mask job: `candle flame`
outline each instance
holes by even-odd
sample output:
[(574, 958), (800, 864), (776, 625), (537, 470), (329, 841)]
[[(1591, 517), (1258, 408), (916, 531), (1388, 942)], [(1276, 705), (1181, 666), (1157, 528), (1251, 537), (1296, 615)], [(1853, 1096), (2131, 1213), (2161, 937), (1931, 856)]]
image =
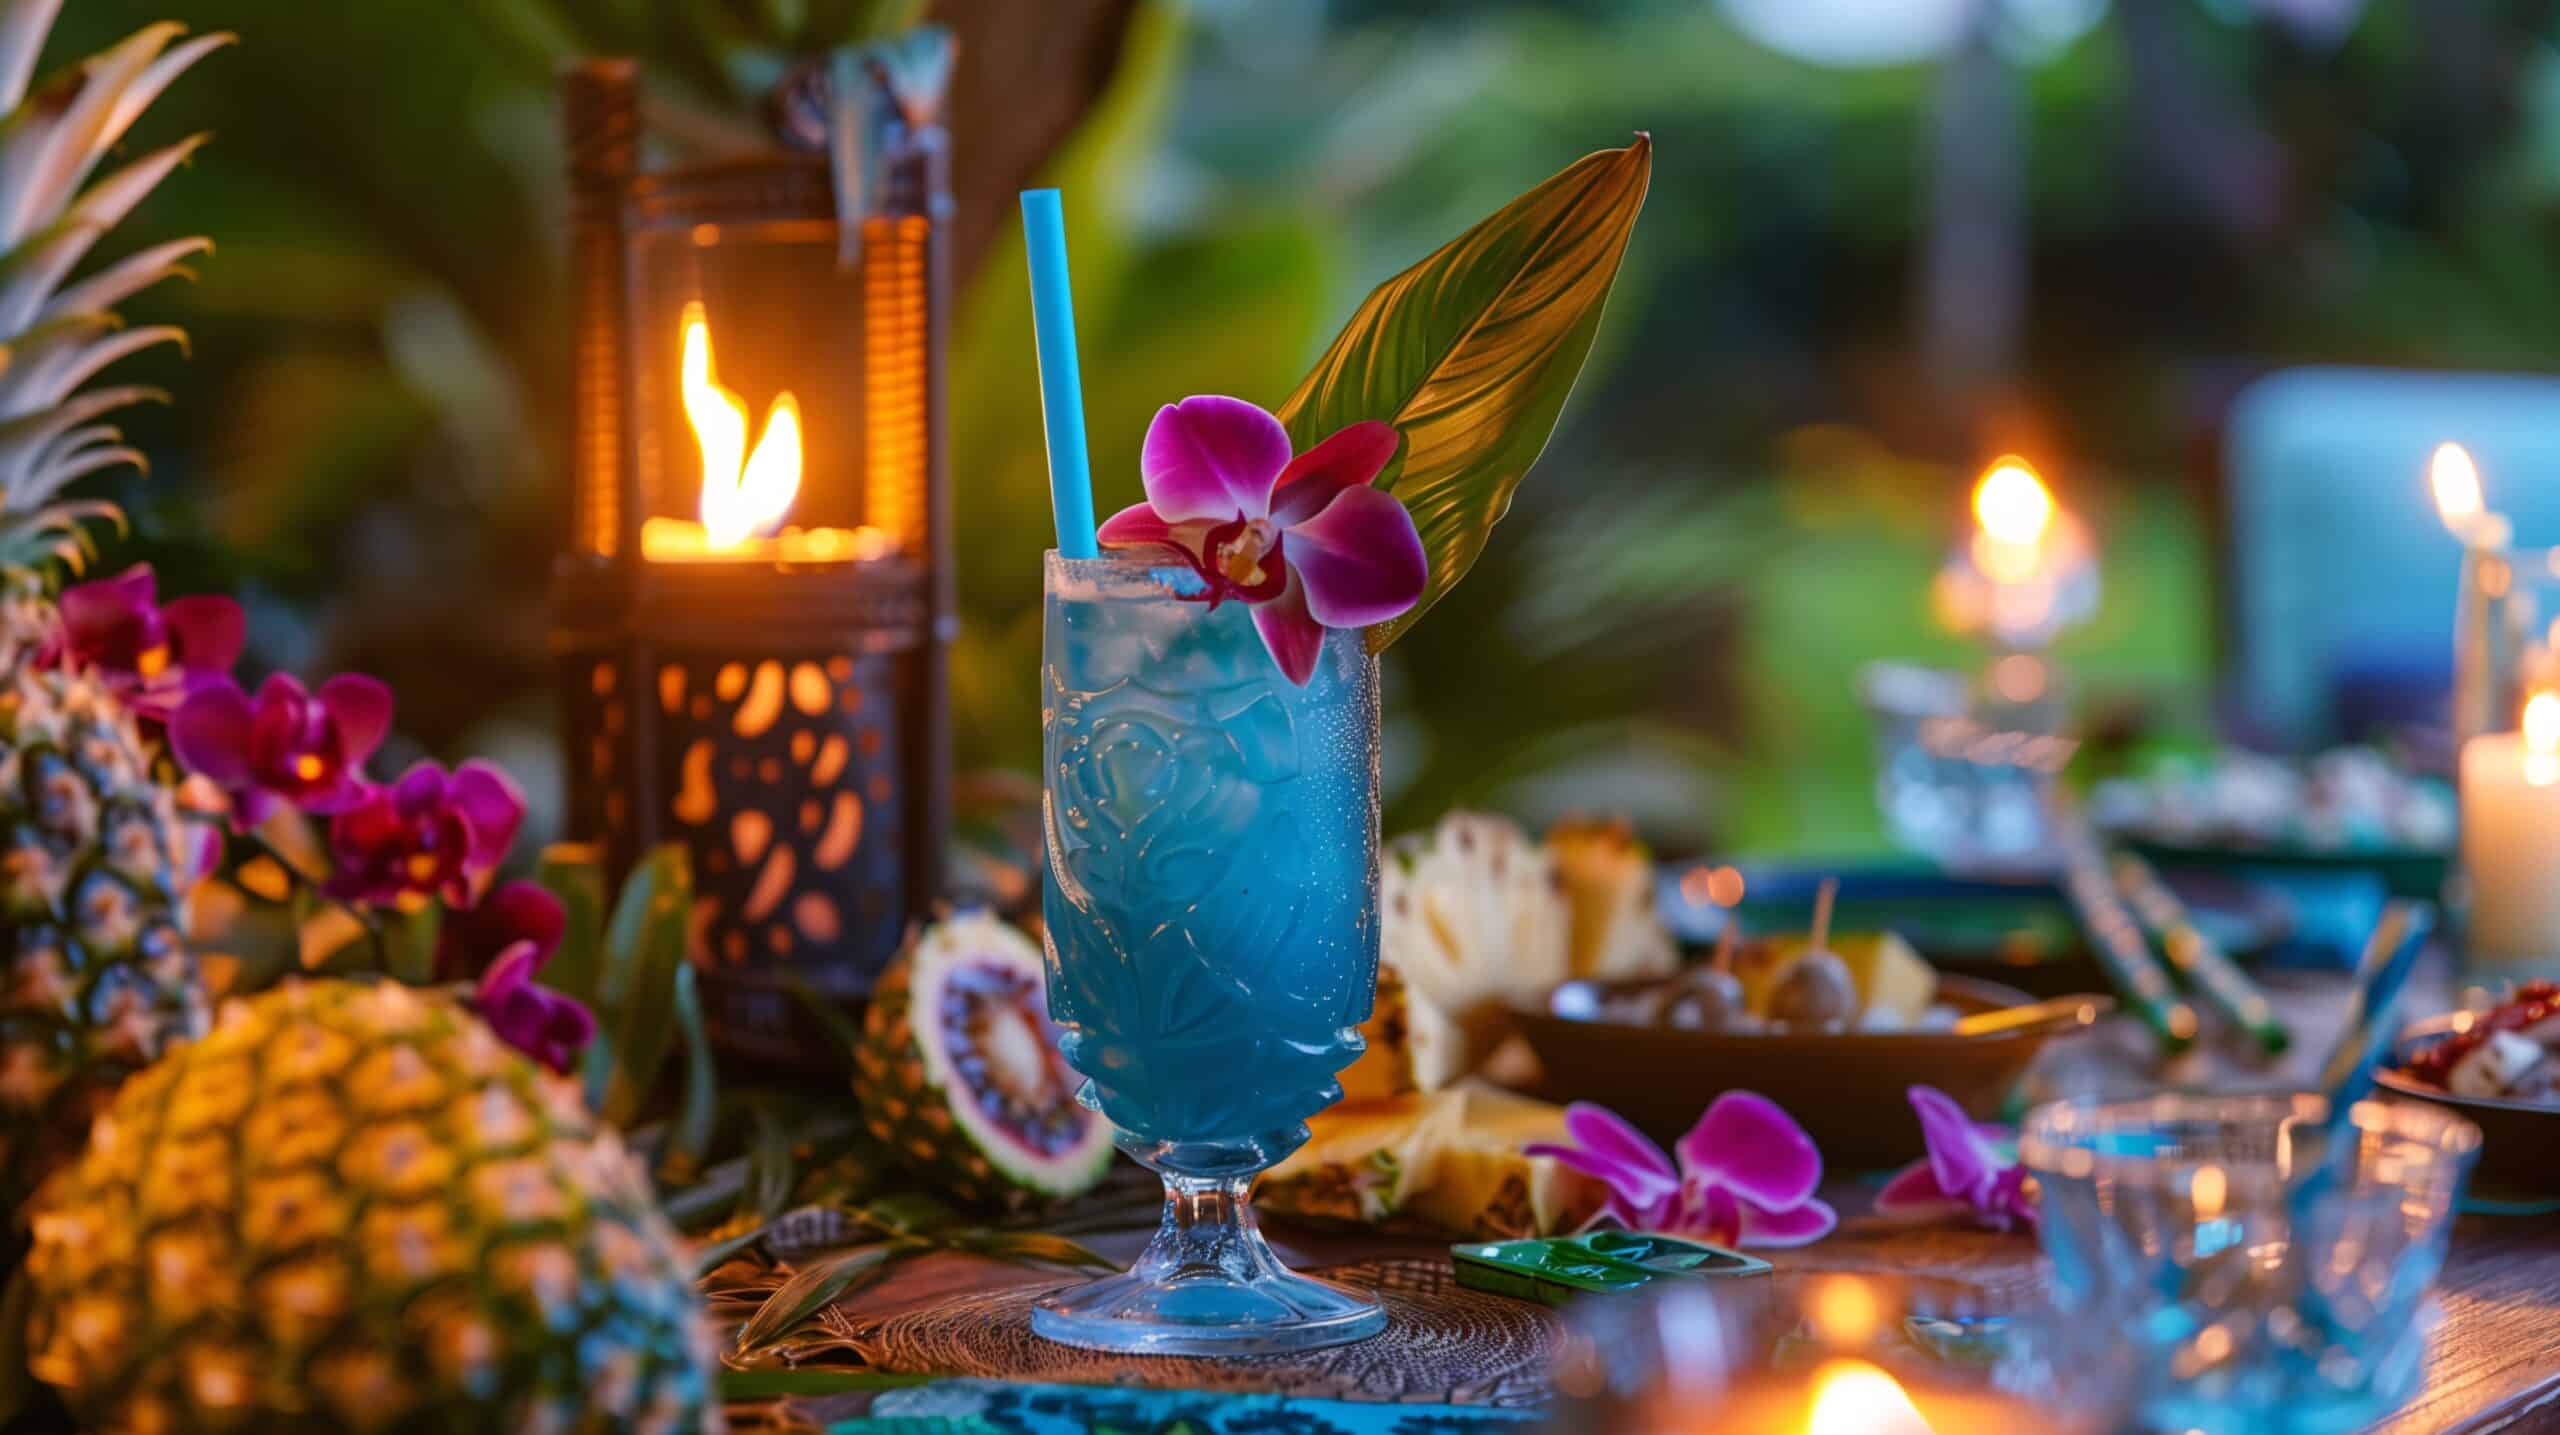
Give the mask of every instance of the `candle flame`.
[(764, 431), (750, 452), (747, 443), (749, 412), (744, 400), (718, 382), (704, 305), (692, 301), (683, 309), (680, 384), (684, 409), (697, 438), (703, 462), (701, 513), (706, 539), (712, 548), (734, 547), (753, 537), (771, 535), (779, 528), (798, 489), (803, 465), (800, 415), (795, 397), (787, 391), (776, 396), (767, 414)]
[(2521, 722), (2525, 756), (2524, 764), (2526, 780), (2535, 787), (2550, 786), (2560, 781), (2560, 695), (2547, 690), (2535, 692), (2524, 705)]
[(2033, 545), (2041, 540), (2057, 509), (2051, 494), (2035, 470), (2025, 460), (2012, 456), (2000, 459), (1987, 470), (1974, 488), (1973, 509), (1983, 532), (2002, 544)]
[(1973, 509), (1979, 528), (1970, 547), (1976, 568), (1996, 584), (2021, 585), (2036, 577), (2045, 562), (2046, 541), (2059, 511), (2049, 490), (2027, 461), (2012, 456), (1999, 459), (1982, 475), (1973, 492)]
[(2458, 538), (2468, 538), (2470, 529), (2485, 511), (2484, 495), (2477, 467), (2468, 451), (2459, 443), (2447, 442), (2437, 446), (2432, 454), (2429, 467), (2430, 483), (2436, 507), (2445, 526)]
[(1816, 1373), (1814, 1401), (1807, 1427), (1808, 1435), (1935, 1435), (1930, 1425), (1896, 1380), (1884, 1370), (1863, 1360), (1843, 1359), (1828, 1362)]

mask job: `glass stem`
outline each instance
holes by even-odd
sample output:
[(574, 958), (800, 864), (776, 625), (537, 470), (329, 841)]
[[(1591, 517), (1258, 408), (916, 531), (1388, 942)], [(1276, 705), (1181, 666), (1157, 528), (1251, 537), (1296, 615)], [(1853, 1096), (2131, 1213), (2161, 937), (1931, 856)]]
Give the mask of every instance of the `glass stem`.
[(1166, 1197), (1158, 1233), (1137, 1262), (1138, 1271), (1155, 1280), (1216, 1279), (1251, 1281), (1279, 1275), (1281, 1268), (1260, 1233), (1249, 1202), (1249, 1177), (1190, 1177), (1170, 1172), (1164, 1174)]

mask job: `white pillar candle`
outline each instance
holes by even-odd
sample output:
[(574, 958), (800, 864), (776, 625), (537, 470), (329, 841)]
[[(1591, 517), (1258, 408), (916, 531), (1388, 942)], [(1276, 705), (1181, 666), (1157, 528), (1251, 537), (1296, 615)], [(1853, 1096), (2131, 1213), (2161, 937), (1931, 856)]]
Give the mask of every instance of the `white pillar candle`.
[(2466, 741), (2460, 753), (2461, 856), (2469, 887), (2465, 950), (2474, 966), (2560, 967), (2560, 696), (2542, 691), (2524, 705), (2522, 732), (2484, 734)]

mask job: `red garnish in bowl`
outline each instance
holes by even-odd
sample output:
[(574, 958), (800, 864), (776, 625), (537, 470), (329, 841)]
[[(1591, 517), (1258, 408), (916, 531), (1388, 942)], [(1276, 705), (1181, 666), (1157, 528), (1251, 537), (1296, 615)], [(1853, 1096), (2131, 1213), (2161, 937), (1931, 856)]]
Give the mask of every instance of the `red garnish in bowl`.
[(2434, 1041), (2411, 1056), (2404, 1069), (2412, 1078), (2440, 1088), (2447, 1087), (2451, 1070), (2497, 1032), (2529, 1029), (2560, 1012), (2560, 983), (2537, 979), (2519, 986), (2507, 1000), (2483, 1013), (2466, 1028)]

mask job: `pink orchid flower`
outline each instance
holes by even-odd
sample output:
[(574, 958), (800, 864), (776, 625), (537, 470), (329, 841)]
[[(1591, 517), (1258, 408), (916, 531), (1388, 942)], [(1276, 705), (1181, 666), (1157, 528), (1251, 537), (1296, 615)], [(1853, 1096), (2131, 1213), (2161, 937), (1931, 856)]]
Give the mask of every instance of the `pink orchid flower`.
[(219, 785), (231, 798), (234, 826), (244, 832), (258, 825), (280, 801), (316, 815), (340, 814), (366, 797), (363, 765), (389, 733), (394, 702), (389, 686), (365, 674), (340, 674), (323, 683), (315, 695), (289, 674), (271, 674), (252, 697), (226, 676), (193, 690), (170, 717), (170, 740), (182, 765)]
[(1391, 620), (1411, 609), (1423, 593), (1429, 566), (1414, 521), (1401, 502), (1372, 485), (1399, 447), (1396, 429), (1378, 420), (1352, 424), (1294, 458), (1286, 430), (1274, 415), (1244, 399), (1197, 395), (1158, 411), (1141, 450), (1141, 474), (1148, 501), (1114, 514), (1098, 531), (1101, 542), (1117, 547), (1154, 545), (1176, 551), (1201, 578), (1202, 591), (1183, 595), (1213, 605), (1232, 597), (1248, 603), (1264, 643), (1292, 683), (1304, 685), (1312, 674), (1325, 629), (1363, 627)]
[(1975, 1123), (1953, 1099), (1933, 1087), (1914, 1085), (1906, 1091), (1921, 1125), (1928, 1156), (1895, 1174), (1879, 1194), (1874, 1208), (1882, 1215), (1922, 1222), (1966, 1218), (1996, 1230), (2035, 1229), (2039, 1214), (2035, 1190), (2025, 1168), (2001, 1149), (2011, 1134), (2002, 1126)]
[(538, 952), (534, 941), (522, 941), (509, 948), (481, 976), (472, 1003), (500, 1040), (556, 1071), (571, 1072), (579, 1054), (595, 1037), (597, 1026), (592, 1012), (577, 999), (535, 984), (532, 977), (548, 954)]
[(521, 792), (502, 770), (482, 760), (468, 760), (449, 772), (431, 760), (421, 760), (392, 785), (367, 790), (356, 803), (332, 816), (328, 835), (334, 870), (323, 886), (330, 895), (349, 902), (386, 905), (405, 895), (440, 895), (448, 904), (467, 907), (476, 904), (512, 846), (527, 811)]
[(438, 925), (435, 970), (438, 981), (457, 981), (479, 976), (521, 946), (531, 950), (537, 968), (556, 952), (566, 933), (566, 910), (559, 898), (538, 882), (515, 880), (492, 888), (474, 907), (445, 910)]
[(66, 587), (58, 600), (60, 628), (39, 658), (40, 663), (93, 671), (143, 717), (164, 723), (188, 693), (223, 680), (243, 651), (246, 624), (239, 603), (227, 597), (197, 594), (159, 603), (154, 569), (144, 562), (111, 577)]
[(1571, 1144), (1535, 1143), (1524, 1148), (1527, 1155), (1551, 1157), (1602, 1182), (1610, 1192), (1600, 1217), (1643, 1232), (1694, 1237), (1722, 1246), (1797, 1247), (1819, 1240), (1837, 1227), (1837, 1212), (1813, 1194), (1821, 1179), (1822, 1159), (1812, 1140), (1782, 1108), (1756, 1092), (1730, 1091), (1717, 1098), (1676, 1146), (1678, 1167), (1656, 1144), (1615, 1113), (1591, 1103), (1574, 1103), (1564, 1118)]

